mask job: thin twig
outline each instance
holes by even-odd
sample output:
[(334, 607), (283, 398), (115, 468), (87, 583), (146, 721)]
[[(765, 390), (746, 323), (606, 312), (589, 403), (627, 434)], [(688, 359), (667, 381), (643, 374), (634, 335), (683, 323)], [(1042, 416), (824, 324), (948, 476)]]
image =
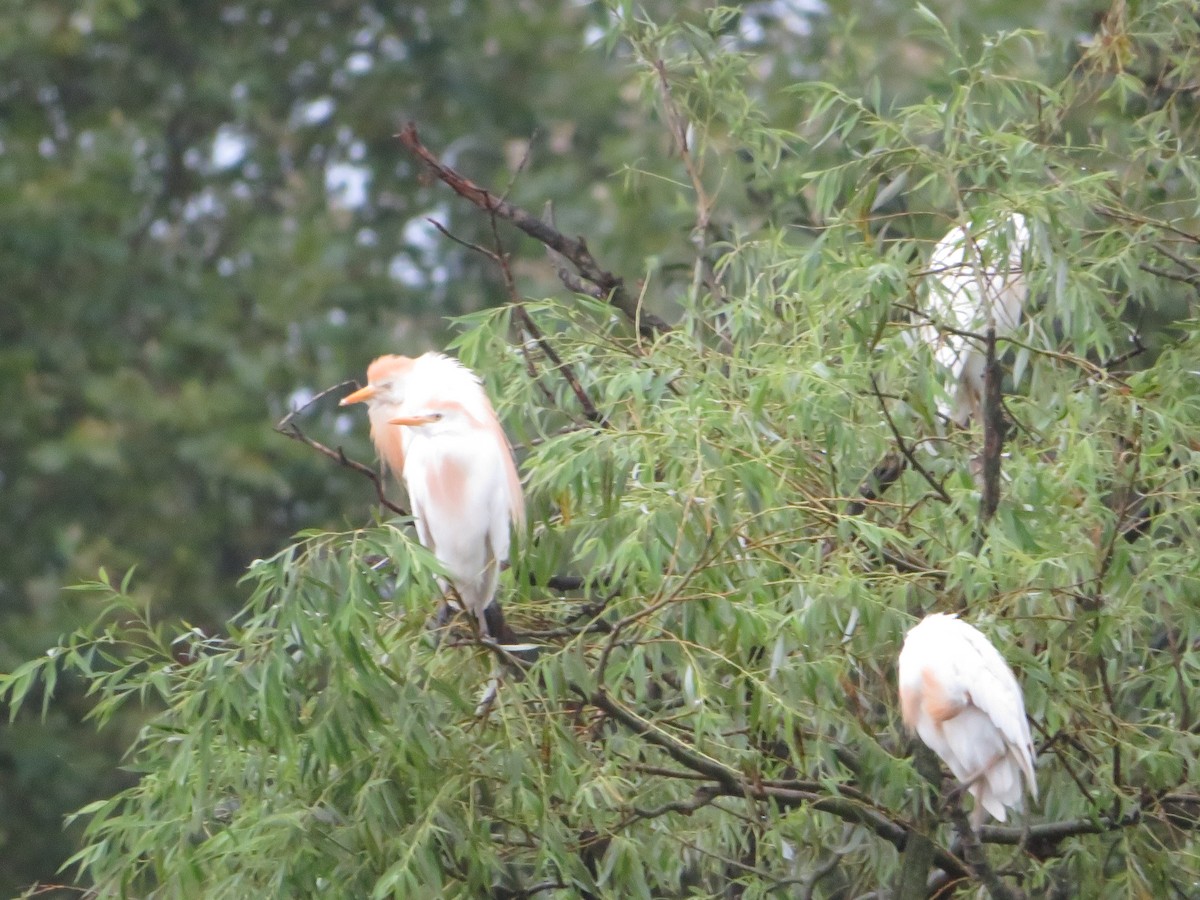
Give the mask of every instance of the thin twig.
[(1001, 458), (1003, 448), (1005, 428), (1003, 406), (1001, 396), (1001, 374), (996, 355), (996, 335), (994, 326), (989, 326), (987, 333), (984, 381), (983, 414), (984, 442), (982, 468), (982, 494), (979, 512), (978, 533), (981, 542), (986, 528), (998, 509), (1000, 490)]
[(1152, 275), (1170, 280), (1177, 281), (1195, 287), (1200, 287), (1200, 274), (1176, 272), (1158, 267), (1145, 263), (1139, 263), (1138, 267), (1140, 270)]
[(666, 119), (674, 137), (687, 173), (697, 197), (696, 230), (702, 235), (707, 228), (710, 220), (712, 201), (704, 186), (698, 166), (691, 152), (687, 139), (688, 123), (675, 102), (670, 87), (665, 64), (661, 59), (656, 59), (653, 64), (658, 76)]
[(572, 367), (563, 361), (544, 336), (523, 304), (518, 302), (514, 304), (514, 310), (523, 328), (535, 342), (568, 384), (582, 408), (584, 417), (589, 421), (608, 428), (610, 424), (604, 415), (600, 413), (580, 382)]
[(1191, 243), (1200, 245), (1200, 235), (1184, 230), (1169, 222), (1136, 215), (1104, 205), (1100, 205), (1097, 210), (1102, 214), (1118, 220), (1139, 225), (1148, 225), (1176, 235)]
[[(589, 421), (607, 427), (608, 421), (598, 410), (582, 386), (570, 365), (565, 363), (550, 344), (531, 317), (516, 289), (507, 254), (503, 249), (496, 227), (496, 216), (493, 210), (491, 221), (496, 250), (492, 250), (454, 235), (448, 228), (432, 218), (426, 218), (438, 231), (450, 240), (491, 260), (500, 268), (512, 308), (522, 327), (529, 335), (568, 383), (583, 409), (584, 417)], [(536, 371), (527, 355), (530, 374), (536, 381)], [(552, 399), (552, 395), (543, 388), (547, 399)]]
[(1130, 350), (1102, 362), (1100, 367), (1105, 370), (1109, 370), (1116, 366), (1121, 364), (1146, 352), (1147, 348), (1142, 342), (1139, 334), (1135, 331), (1130, 337), (1135, 346)]
[(1200, 276), (1200, 264), (1186, 257), (1181, 256), (1161, 245), (1156, 245), (1155, 249), (1172, 261), (1184, 268), (1189, 270), (1193, 275)]
[(695, 791), (691, 799), (668, 802), (656, 807), (643, 809), (635, 808), (629, 816), (617, 825), (614, 831), (621, 831), (635, 822), (641, 820), (648, 820), (671, 814), (677, 814), (689, 816), (700, 809), (712, 805), (718, 795), (714, 793), (708, 786), (700, 786)]
[(348, 458), (341, 447), (331, 448), (307, 436), (294, 421), (296, 417), (330, 393), (349, 386), (359, 387), (357, 381), (346, 381), (321, 391), (303, 405), (291, 411), (276, 424), (275, 430), (288, 437), (302, 442), (345, 467), (365, 476), (373, 483), (380, 504), (400, 516), (408, 516), (409, 512), (392, 501), (387, 497), (380, 474), (375, 470), (355, 460)]
[(591, 705), (595, 706), (639, 736), (663, 750), (674, 760), (687, 768), (704, 775), (738, 795), (743, 781), (737, 772), (668, 734), (649, 721), (618, 703), (601, 687), (585, 697)]
[(950, 504), (954, 501), (942, 486), (915, 457), (911, 449), (905, 442), (889, 411), (885, 400), (880, 391), (876, 378), (872, 374), (871, 379), (872, 390), (878, 401), (885, 418), (900, 451), (913, 469), (918, 472), (933, 489), (942, 502)]
[(583, 279), (594, 285), (605, 300), (624, 313), (645, 338), (653, 338), (672, 329), (664, 319), (642, 309), (639, 300), (628, 292), (622, 278), (600, 267), (582, 237), (572, 240), (527, 211), (514, 205), (475, 183), (454, 169), (441, 163), (421, 142), (415, 124), (409, 121), (395, 137), (436, 177), (469, 202), (508, 221), (531, 237), (554, 250), (569, 260)]
[[(496, 210), (491, 210), (490, 221), (495, 247), (493, 258), (500, 267), (512, 307), (522, 327), (535, 342), (571, 388), (582, 408), (586, 420), (608, 427), (608, 421), (598, 410), (581, 384), (572, 367), (564, 362), (545, 337), (526, 308), (523, 299), (517, 290), (508, 255), (500, 238)], [(522, 170), (526, 161), (522, 160)]]

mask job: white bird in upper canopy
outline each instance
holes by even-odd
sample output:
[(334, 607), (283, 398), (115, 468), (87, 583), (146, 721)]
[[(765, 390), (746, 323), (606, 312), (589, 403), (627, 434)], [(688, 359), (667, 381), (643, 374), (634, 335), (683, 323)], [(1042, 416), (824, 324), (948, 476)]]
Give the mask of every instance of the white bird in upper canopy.
[(1011, 336), (1018, 329), (1029, 293), (1021, 257), (1031, 241), (1024, 216), (1014, 215), (987, 223), (981, 231), (972, 233), (962, 226), (953, 227), (939, 242), (931, 255), (927, 307), (928, 321), (920, 327), (920, 339), (930, 346), (938, 363), (947, 370), (954, 382), (947, 388), (953, 399), (952, 407), (939, 410), (962, 428), (970, 419), (981, 420), (987, 351), (983, 341), (945, 330), (942, 326), (962, 332), (984, 335), (990, 322), (994, 324), (997, 337)]
[(1022, 782), (1036, 800), (1033, 742), (1025, 713), (1023, 695), (1014, 675), (994, 645), (977, 629), (953, 615), (934, 613), (925, 618), (908, 632), (899, 659), (898, 680), (902, 719), (945, 763), (976, 800), (971, 821), (977, 830), (987, 813), (1003, 823), (1008, 808), (1019, 810), (1022, 805)]
[(477, 619), (483, 633), (505, 643), (512, 638), (495, 597), (501, 564), (509, 557), (511, 526), (524, 524), (524, 499), (511, 448), (478, 376), (456, 360), (438, 353), (427, 353), (414, 360), (404, 357), (380, 357), (368, 368), (368, 386), (342, 400), (342, 404), (368, 401), (373, 440), (385, 465), (404, 479), (419, 539), (442, 564), (460, 601)]

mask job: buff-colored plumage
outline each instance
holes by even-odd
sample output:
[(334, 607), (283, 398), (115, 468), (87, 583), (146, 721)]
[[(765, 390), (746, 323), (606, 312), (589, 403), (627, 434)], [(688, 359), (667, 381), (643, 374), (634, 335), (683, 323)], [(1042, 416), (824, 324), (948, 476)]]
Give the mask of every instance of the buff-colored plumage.
[(931, 258), (927, 311), (929, 321), (920, 328), (920, 339), (932, 348), (936, 359), (949, 375), (947, 387), (953, 403), (940, 411), (959, 426), (965, 426), (970, 419), (980, 420), (987, 352), (984, 342), (945, 329), (983, 335), (993, 323), (998, 337), (1011, 336), (1019, 327), (1029, 291), (1022, 267), (1022, 254), (1029, 244), (1029, 234), (1024, 217), (1016, 213), (1009, 218), (989, 223), (982, 230), (969, 232), (960, 225), (950, 230), (936, 246)]
[(384, 355), (372, 361), (367, 370), (367, 385), (342, 399), (339, 404), (343, 406), (361, 402), (367, 402), (371, 431), (371, 437), (383, 466), (399, 477), (403, 471), (404, 451), (403, 440), (406, 433), (388, 424), (390, 419), (398, 415), (405, 396), (409, 377), (418, 361), (409, 357), (396, 355)]
[(372, 437), (383, 464), (404, 481), (420, 541), (438, 557), (463, 605), (476, 616), (484, 633), (501, 640), (509, 639), (499, 604), (494, 602), (501, 564), (509, 555), (511, 526), (524, 523), (523, 494), (510, 446), (479, 378), (456, 360), (438, 353), (427, 353), (415, 359), (397, 356), (379, 357), (368, 369), (368, 385), (344, 399), (342, 403), (368, 402)]
[(899, 692), (903, 720), (945, 763), (976, 800), (971, 820), (978, 829), (986, 813), (1005, 822), (1007, 808), (1022, 808), (1022, 779), (1035, 800), (1037, 796), (1032, 738), (1026, 718), (1022, 692), (1009, 666), (981, 631), (951, 615), (931, 614), (908, 632), (899, 659)]

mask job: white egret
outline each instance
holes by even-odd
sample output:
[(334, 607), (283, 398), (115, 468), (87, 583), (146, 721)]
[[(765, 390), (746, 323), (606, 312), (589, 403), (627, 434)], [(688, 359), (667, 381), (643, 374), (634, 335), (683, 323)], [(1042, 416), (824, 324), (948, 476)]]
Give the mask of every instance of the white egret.
[(980, 232), (970, 232), (961, 225), (950, 230), (936, 246), (931, 257), (927, 307), (928, 321), (920, 327), (920, 339), (930, 346), (938, 363), (946, 370), (953, 382), (947, 387), (953, 404), (939, 410), (962, 428), (971, 419), (981, 422), (986, 362), (985, 341), (956, 332), (984, 335), (991, 323), (998, 338), (1013, 335), (1019, 326), (1028, 297), (1028, 286), (1022, 267), (1022, 254), (1029, 244), (1029, 233), (1023, 215), (1015, 215), (989, 223)]
[(455, 359), (431, 351), (415, 359), (402, 356), (381, 356), (368, 366), (368, 385), (343, 399), (341, 405), (367, 401), (373, 441), (383, 464), (404, 481), (419, 539), (441, 562), (459, 599), (477, 619), (484, 634), (506, 642), (510, 636), (499, 605), (494, 602), (500, 567), (509, 554), (511, 525), (524, 523), (523, 495), (511, 449), (479, 378)]
[(987, 812), (1000, 821), (1006, 821), (1006, 808), (1020, 809), (1022, 802), (1022, 778), (1032, 797), (1037, 798), (1032, 739), (1026, 717), (1022, 692), (1012, 671), (997, 650), (979, 630), (951, 615), (936, 613), (928, 616), (908, 632), (899, 659), (899, 692), (903, 722), (944, 761), (956, 778), (976, 798), (971, 822), (977, 830)]

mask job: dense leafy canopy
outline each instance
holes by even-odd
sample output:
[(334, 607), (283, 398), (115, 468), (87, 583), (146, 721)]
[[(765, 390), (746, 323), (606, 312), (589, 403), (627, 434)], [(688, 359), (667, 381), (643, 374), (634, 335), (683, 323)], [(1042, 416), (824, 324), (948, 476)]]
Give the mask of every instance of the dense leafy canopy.
[[(13, 409), (3, 420), (5, 603), (24, 629), (5, 634), (6, 699), (45, 709), (64, 736), (89, 697), (116, 744), (132, 744), (124, 791), (85, 806), (78, 880), (110, 896), (725, 896), (861, 896), (882, 887), (924, 897), (926, 873), (1068, 896), (1191, 896), (1200, 880), (1197, 814), (1198, 543), (1200, 198), (1197, 4), (1181, 0), (1113, 10), (1100, 22), (1039, 22), (1051, 36), (904, 8), (865, 27), (828, 9), (759, 2), (731, 11), (535, 4), (516, 21), (503, 4), (335, 5), (282, 17), (272, 4), (95, 4), (84, 14), (43, 2), (5, 18), (5, 56), (20, 75), (6, 85), (3, 258), (22, 305), (4, 308), (20, 342), (0, 352)], [(426, 628), (436, 568), (402, 520), (368, 524), (369, 484), (269, 429), (291, 404), (359, 372), (374, 352), (418, 349), (444, 313), (459, 313), (456, 352), (484, 374), (520, 453), (531, 512), (502, 591), (511, 624), (542, 652), (521, 677), (463, 631), (434, 642)], [(960, 610), (995, 642), (1020, 676), (1035, 731), (1041, 799), (1020, 824), (983, 829), (983, 864), (953, 842), (948, 793), (919, 774), (894, 704), (895, 660), (905, 628), (928, 610)], [(977, 228), (1019, 211), (1030, 224), (1028, 325), (1000, 346), (1010, 419), (996, 514), (980, 516), (981, 429), (948, 430), (935, 413), (943, 390), (929, 350), (912, 342), (929, 279), (929, 245), (955, 223)], [(470, 311), (511, 297), (486, 257), (443, 239), (421, 218), (431, 213), (463, 239), (494, 247), (493, 223), (430, 179), (389, 138), (407, 116), (444, 161), (535, 212), (553, 198), (556, 218), (673, 328), (649, 337), (601, 298), (564, 292), (541, 251), (499, 226), (524, 303)], [(365, 424), (320, 404), (304, 429), (365, 456)], [(61, 613), (55, 588), (65, 578), (138, 560), (138, 574), (94, 584)], [(67, 616), (99, 617), (47, 656), (36, 656)], [(871, 469), (905, 455), (908, 469), (860, 502)], [(7, 747), (39, 747), (29, 709), (6, 732)], [(895, 21), (910, 37), (880, 48), (868, 36)], [(605, 420), (587, 421), (565, 368)], [(563, 365), (549, 358), (521, 317), (532, 317)], [(546, 586), (564, 572), (584, 577), (577, 591)], [(476, 707), (496, 672), (505, 672), (491, 703)]]

